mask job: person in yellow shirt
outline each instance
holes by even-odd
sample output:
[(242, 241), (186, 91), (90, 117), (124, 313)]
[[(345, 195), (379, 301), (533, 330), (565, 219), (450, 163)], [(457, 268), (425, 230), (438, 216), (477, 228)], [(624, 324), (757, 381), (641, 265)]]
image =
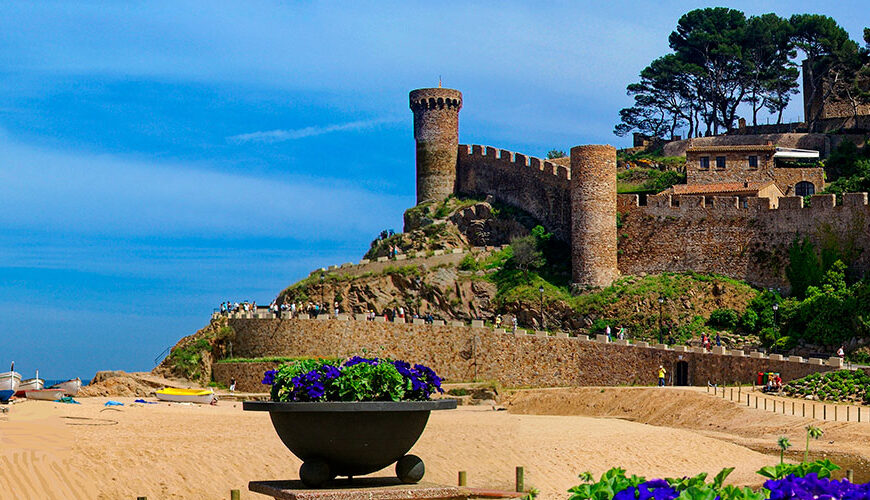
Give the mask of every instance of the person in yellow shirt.
[(660, 365), (658, 369), (658, 385), (661, 387), (665, 386), (665, 383), (666, 371), (663, 366), (664, 365)]

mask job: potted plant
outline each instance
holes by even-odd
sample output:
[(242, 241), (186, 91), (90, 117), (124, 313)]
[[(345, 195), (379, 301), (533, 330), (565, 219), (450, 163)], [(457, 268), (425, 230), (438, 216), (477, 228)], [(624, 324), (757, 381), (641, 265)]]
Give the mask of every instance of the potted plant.
[(323, 359), (297, 361), (266, 372), (263, 383), (271, 385), (271, 402), (243, 402), (243, 409), (247, 411), (268, 411), (276, 431), (287, 448), (303, 461), (299, 474), (302, 481), (307, 487), (317, 487), (338, 476), (352, 477), (373, 473), (396, 462), (396, 475), (404, 483), (414, 483), (422, 479), (425, 470), (422, 460), (407, 453), (422, 434), (431, 410), (456, 408), (456, 401), (451, 399), (430, 399), (433, 393), (442, 392), (440, 378), (430, 368), (417, 364), (412, 367), (408, 362), (356, 356), (343, 362)]

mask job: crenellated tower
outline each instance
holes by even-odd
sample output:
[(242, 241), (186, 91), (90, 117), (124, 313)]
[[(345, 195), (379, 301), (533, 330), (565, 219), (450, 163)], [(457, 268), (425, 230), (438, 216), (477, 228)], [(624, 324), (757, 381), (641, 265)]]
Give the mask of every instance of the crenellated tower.
[(409, 95), (410, 105), (414, 118), (414, 137), (416, 141), (416, 182), (417, 204), (426, 201), (439, 201), (454, 193), (456, 178), (457, 155), (459, 142), (458, 133), (458, 115), (462, 105), (462, 95), (460, 91), (441, 87), (412, 90)]
[(616, 220), (617, 208), (616, 149), (609, 145), (587, 145), (572, 147), (570, 156), (571, 176), (570, 182), (571, 218), (572, 283), (581, 287), (596, 287), (609, 286), (618, 275), (617, 258), (617, 233)]

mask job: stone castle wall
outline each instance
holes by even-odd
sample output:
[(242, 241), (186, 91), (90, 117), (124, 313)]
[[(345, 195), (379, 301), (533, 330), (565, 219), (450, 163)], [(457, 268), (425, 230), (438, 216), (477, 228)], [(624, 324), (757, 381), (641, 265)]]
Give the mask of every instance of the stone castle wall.
[(571, 220), (570, 173), (567, 167), (548, 161), (505, 150), (498, 150), (489, 146), (473, 145), (460, 145), (458, 150), (457, 167), (457, 192), (466, 195), (491, 195), (499, 201), (521, 208), (536, 218), (548, 231), (553, 232), (561, 241), (570, 242)]
[[(706, 353), (681, 347), (670, 349), (648, 347), (644, 342), (634, 345), (588, 340), (584, 337), (557, 337), (538, 334), (506, 333), (502, 330), (461, 326), (418, 325), (350, 320), (321, 320), (231, 319), (230, 324), (237, 334), (232, 347), (236, 355), (248, 357), (277, 356), (315, 356), (344, 358), (353, 355), (390, 357), (428, 365), (448, 381), (494, 380), (508, 387), (642, 385), (655, 385), (657, 368), (661, 363), (673, 375), (679, 362), (687, 362), (689, 384), (751, 382), (758, 371), (779, 371), (785, 381), (834, 368), (822, 360), (784, 360), (775, 355), (767, 356), (756, 353), (748, 356), (741, 352), (721, 354)], [(238, 391), (265, 392), (260, 382), (264, 370), (275, 368), (273, 363), (216, 363), (213, 368), (215, 380), (228, 385), (230, 376), (236, 378)]]
[(843, 248), (854, 248), (857, 254), (854, 270), (861, 273), (870, 270), (870, 212), (866, 193), (844, 194), (842, 205), (835, 205), (835, 195), (817, 195), (812, 197), (810, 206), (804, 207), (802, 197), (781, 197), (777, 209), (771, 209), (767, 198), (748, 199), (745, 205), (741, 205), (736, 197), (714, 197), (712, 204), (706, 203), (704, 196), (648, 196), (646, 206), (639, 206), (637, 195), (619, 195), (618, 205), (622, 218), (619, 247), (619, 269), (624, 274), (695, 271), (702, 273), (715, 273), (743, 280), (760, 287), (774, 287), (787, 291), (789, 285), (784, 273), (788, 260), (788, 249), (796, 236), (807, 237), (819, 247), (826, 242), (834, 242)]

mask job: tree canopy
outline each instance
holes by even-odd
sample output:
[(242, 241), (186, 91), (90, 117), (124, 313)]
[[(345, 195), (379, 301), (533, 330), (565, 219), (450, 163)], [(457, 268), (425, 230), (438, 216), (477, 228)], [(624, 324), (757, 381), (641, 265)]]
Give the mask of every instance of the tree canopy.
[[(757, 126), (759, 112), (765, 111), (776, 117), (776, 123), (782, 123), (782, 114), (798, 87), (798, 58), (806, 59), (806, 91), (811, 99), (834, 97), (850, 103), (857, 115), (858, 106), (870, 101), (870, 29), (865, 29), (863, 47), (849, 38), (849, 34), (830, 17), (816, 14), (798, 14), (786, 19), (771, 13), (748, 17), (741, 11), (722, 7), (695, 9), (683, 15), (668, 39), (672, 52), (654, 60), (640, 72), (640, 81), (627, 85), (627, 93), (634, 98), (634, 105), (620, 110), (620, 123), (615, 126), (614, 133), (621, 136), (636, 131), (655, 137), (667, 137), (685, 129), (689, 137), (727, 132), (735, 129), (738, 111), (744, 104), (750, 110), (752, 124)], [(820, 109), (806, 119), (812, 127), (819, 117)]]

